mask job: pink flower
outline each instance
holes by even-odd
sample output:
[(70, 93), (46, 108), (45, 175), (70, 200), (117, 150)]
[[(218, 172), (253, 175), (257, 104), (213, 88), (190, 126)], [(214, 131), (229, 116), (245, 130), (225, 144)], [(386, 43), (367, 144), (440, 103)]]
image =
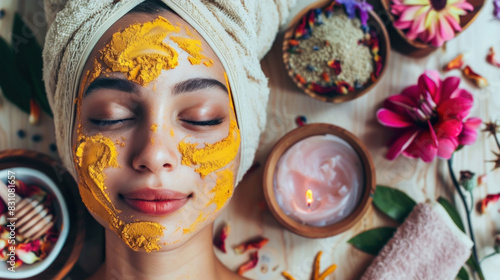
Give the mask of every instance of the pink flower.
[(474, 9), (472, 5), (465, 0), (392, 0), (391, 9), (391, 13), (395, 15), (397, 20), (393, 23), (397, 29), (405, 30), (407, 37), (411, 40), (419, 39), (426, 43), (430, 43), (435, 46), (439, 46), (443, 45), (445, 41), (452, 39), (457, 31), (461, 31), (460, 20), (459, 16), (465, 15)]
[(384, 108), (377, 110), (377, 117), (380, 123), (386, 126), (396, 128), (397, 134), (386, 156), (391, 160), (402, 154), (408, 157), (419, 158), (426, 162), (431, 162), (436, 156), (448, 160), (459, 145), (469, 145), (475, 142), (477, 135), (477, 130), (482, 122), (480, 118), (470, 118), (466, 119), (473, 104), (473, 97), (467, 90), (458, 88), (460, 81), (459, 77), (449, 77), (442, 81), (436, 71), (427, 71), (419, 77), (418, 84), (406, 88), (400, 94), (389, 97), (384, 104)]

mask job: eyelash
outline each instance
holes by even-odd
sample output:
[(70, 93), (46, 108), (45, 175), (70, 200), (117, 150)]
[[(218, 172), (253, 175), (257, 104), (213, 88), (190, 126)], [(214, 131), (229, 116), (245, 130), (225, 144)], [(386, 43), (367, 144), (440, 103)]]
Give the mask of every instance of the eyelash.
[(188, 124), (198, 126), (213, 126), (221, 124), (223, 122), (223, 118), (218, 118), (220, 119), (214, 119), (206, 121), (195, 121), (183, 119), (179, 119), (182, 121)]
[(95, 125), (100, 126), (109, 126), (121, 123), (132, 119), (128, 118), (130, 119), (126, 119), (110, 120), (106, 120), (90, 119), (90, 122)]
[[(180, 120), (188, 124), (198, 126), (213, 126), (221, 124), (223, 120), (223, 118), (218, 118), (220, 119), (216, 119), (205, 121), (195, 121), (183, 119)], [(90, 119), (90, 122), (95, 125), (100, 126), (109, 126), (121, 123), (133, 119), (126, 119), (110, 120), (106, 120)]]

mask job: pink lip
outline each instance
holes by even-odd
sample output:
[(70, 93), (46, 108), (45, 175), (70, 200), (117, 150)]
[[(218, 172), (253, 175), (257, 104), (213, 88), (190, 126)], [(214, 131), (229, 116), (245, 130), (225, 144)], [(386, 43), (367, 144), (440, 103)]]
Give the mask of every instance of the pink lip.
[(165, 215), (176, 211), (182, 207), (189, 199), (189, 195), (166, 189), (159, 189), (143, 188), (129, 192), (123, 195), (125, 202), (134, 209), (145, 214), (152, 215)]

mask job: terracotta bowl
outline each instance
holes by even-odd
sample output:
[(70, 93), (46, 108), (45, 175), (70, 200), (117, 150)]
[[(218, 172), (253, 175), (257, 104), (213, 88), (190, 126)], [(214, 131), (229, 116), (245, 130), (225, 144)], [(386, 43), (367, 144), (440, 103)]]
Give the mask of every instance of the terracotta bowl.
[(307, 88), (297, 80), (293, 72), (288, 63), (290, 56), (288, 51), (289, 47), (289, 41), (293, 36), (294, 31), (297, 25), (300, 21), (310, 10), (318, 8), (323, 8), (329, 5), (333, 0), (320, 0), (306, 7), (292, 19), (285, 33), (282, 47), (284, 64), (288, 74), (297, 86), (308, 95), (314, 98), (325, 102), (338, 103), (349, 101), (357, 98), (365, 94), (372, 89), (383, 76), (387, 67), (386, 67), (389, 60), (390, 52), (390, 42), (388, 33), (383, 23), (377, 15), (377, 14), (372, 11), (369, 12), (369, 17), (367, 24), (372, 30), (376, 30), (379, 38), (379, 54), (382, 58), (382, 69), (378, 78), (374, 81), (370, 81), (362, 88), (348, 93), (344, 95), (340, 94), (331, 95), (319, 94)]
[[(371, 203), (372, 199), (370, 195), (374, 190), (376, 185), (375, 170), (371, 157), (367, 149), (363, 144), (356, 136), (344, 129), (334, 125), (322, 123), (317, 123), (303, 126), (291, 131), (278, 141), (272, 150), (265, 166), (263, 180), (264, 193), (267, 204), (271, 212), (278, 221), (287, 229), (299, 235), (310, 238), (322, 238), (336, 235), (349, 229), (362, 218)], [(284, 153), (292, 146), (299, 141), (312, 136), (330, 134), (338, 137), (346, 141), (357, 153), (363, 165), (364, 180), (361, 197), (357, 206), (346, 218), (332, 224), (320, 227), (304, 224), (293, 219), (284, 212), (277, 202), (274, 190), (274, 180), (277, 164)]]
[[(438, 48), (432, 45), (423, 42), (419, 40), (410, 40), (403, 31), (393, 26), (393, 22), (396, 20), (390, 11), (391, 0), (380, 0), (380, 6), (374, 6), (379, 15), (384, 15), (385, 19), (387, 19), (386, 24), (390, 37), (391, 45), (396, 51), (409, 56), (417, 58), (424, 57), (428, 55)], [(460, 25), (463, 31), (475, 20), (484, 5), (485, 0), (466, 0), (475, 8), (472, 12), (460, 17)], [(462, 32), (456, 32), (455, 37), (459, 35)]]

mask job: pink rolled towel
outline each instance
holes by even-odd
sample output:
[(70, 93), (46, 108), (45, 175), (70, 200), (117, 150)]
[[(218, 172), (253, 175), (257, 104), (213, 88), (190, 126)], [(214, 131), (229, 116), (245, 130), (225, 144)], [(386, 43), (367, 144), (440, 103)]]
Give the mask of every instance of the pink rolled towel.
[(458, 228), (441, 205), (435, 202), (431, 204), (421, 203), (415, 206), (413, 210), (403, 223), (398, 228), (391, 240), (387, 243), (362, 276), (361, 280), (384, 280), (401, 279), (408, 280), (415, 279), (424, 280), (428, 279), (453, 280), (470, 255), (473, 244), (469, 237)]

